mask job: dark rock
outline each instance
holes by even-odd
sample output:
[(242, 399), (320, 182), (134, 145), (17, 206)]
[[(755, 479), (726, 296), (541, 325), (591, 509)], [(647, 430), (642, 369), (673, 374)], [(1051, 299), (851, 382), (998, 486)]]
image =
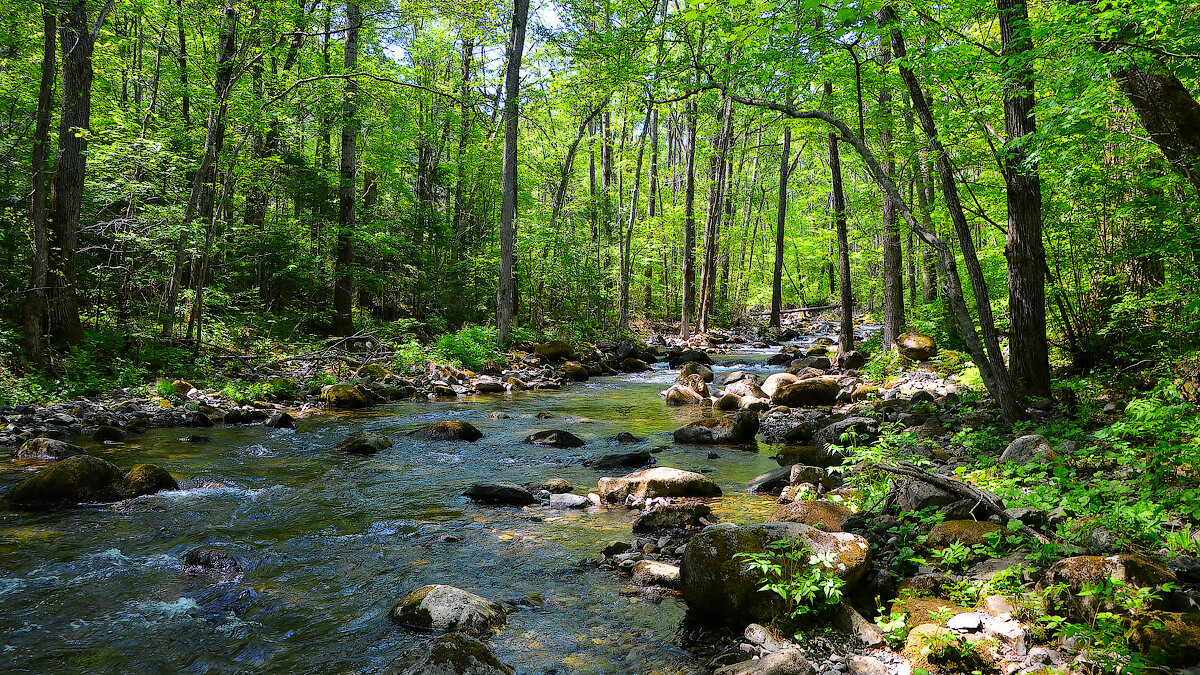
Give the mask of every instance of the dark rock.
[(365, 455), (374, 454), (392, 446), (392, 440), (380, 434), (367, 432), (353, 435), (333, 446), (332, 450), (353, 454)]
[(510, 482), (490, 482), (473, 484), (464, 492), (464, 496), (475, 501), (487, 504), (522, 506), (535, 503), (537, 500), (529, 490)]
[(197, 444), (202, 444), (211, 442), (212, 438), (209, 436), (197, 434), (194, 434), (179, 438), (183, 442)]
[(72, 456), (85, 454), (84, 448), (60, 440), (48, 438), (34, 438), (23, 443), (16, 452), (16, 458), (25, 458), (55, 460), (61, 460)]
[(803, 379), (780, 385), (773, 393), (771, 399), (772, 406), (803, 407), (826, 406), (835, 404), (841, 389), (835, 378), (826, 376)]
[(183, 560), (185, 571), (195, 574), (205, 574), (225, 582), (235, 581), (241, 578), (248, 568), (248, 562), (243, 558), (224, 548), (216, 546), (199, 546), (188, 551), (185, 555)]
[(571, 493), (575, 487), (569, 482), (561, 478), (551, 478), (539, 483), (531, 483), (524, 486), (527, 490), (533, 492), (544, 491), (553, 494)]
[(121, 442), (125, 440), (127, 436), (126, 432), (119, 428), (107, 425), (101, 425), (93, 432), (92, 437), (94, 441), (102, 443), (107, 442)]
[[(867, 446), (873, 443), (879, 436), (878, 421), (865, 417), (851, 417), (833, 422), (819, 429), (813, 436), (811, 444), (821, 449), (831, 446), (845, 447)], [(853, 440), (847, 441), (842, 439), (845, 434), (853, 434)]]
[(673, 369), (679, 368), (685, 363), (689, 363), (693, 362), (711, 366), (713, 362), (711, 358), (706, 352), (698, 350), (687, 350), (671, 355), (668, 359), (669, 367)]
[(675, 442), (680, 443), (703, 444), (744, 443), (752, 441), (758, 430), (759, 424), (758, 413), (750, 411), (742, 411), (730, 417), (721, 416), (704, 418), (675, 431), (673, 435)]
[(583, 462), (584, 466), (596, 469), (627, 468), (637, 468), (646, 466), (654, 461), (650, 452), (644, 450), (626, 452), (612, 453), (588, 459)]
[(751, 492), (772, 493), (776, 494), (786, 486), (790, 485), (791, 471), (791, 466), (785, 466), (778, 469), (772, 470), (758, 476), (747, 483), (747, 490)]
[(912, 512), (931, 507), (944, 507), (956, 502), (959, 498), (943, 490), (919, 480), (901, 478), (893, 481), (886, 503), (897, 512)]
[(535, 355), (552, 361), (556, 361), (573, 357), (577, 354), (574, 346), (567, 342), (558, 340), (548, 342), (536, 345), (534, 351)]
[(120, 469), (106, 460), (84, 454), (71, 456), (44, 468), (17, 485), (8, 492), (7, 499), (12, 505), (20, 508), (39, 509), (73, 505), (82, 502), (94, 502), (115, 501), (119, 496), (115, 486), (122, 476)]
[(645, 439), (634, 435), (628, 432), (621, 432), (612, 438), (613, 441), (620, 444), (631, 444), (643, 442)]
[(580, 447), (585, 445), (585, 441), (565, 430), (550, 429), (536, 432), (526, 437), (524, 443), (535, 445), (562, 448), (571, 448)]
[(474, 442), (484, 436), (476, 427), (467, 422), (459, 420), (443, 421), (432, 423), (411, 432), (407, 435), (421, 439), (435, 441), (455, 441)]
[(495, 658), (486, 645), (470, 636), (455, 632), (449, 633), (426, 645), (415, 647), (395, 659), (382, 671), (380, 675), (515, 675), (515, 671)]
[(278, 429), (295, 429), (295, 418), (285, 412), (274, 414), (264, 422), (265, 426)]
[(206, 414), (196, 411), (188, 413), (185, 425), (188, 426), (202, 428), (207, 428), (215, 426), (213, 422)]
[(650, 509), (638, 515), (633, 522), (632, 529), (634, 533), (658, 532), (663, 530), (686, 529), (705, 525), (704, 520), (713, 520), (711, 507), (702, 503), (679, 503), (657, 504)]
[(166, 490), (179, 490), (179, 484), (165, 469), (153, 464), (136, 464), (122, 478), (117, 487), (117, 491), (124, 499), (153, 494)]
[(456, 631), (475, 637), (489, 637), (504, 626), (507, 616), (503, 606), (477, 595), (449, 585), (435, 584), (418, 588), (396, 603), (388, 615), (392, 620), (406, 627), (421, 631), (444, 632)]

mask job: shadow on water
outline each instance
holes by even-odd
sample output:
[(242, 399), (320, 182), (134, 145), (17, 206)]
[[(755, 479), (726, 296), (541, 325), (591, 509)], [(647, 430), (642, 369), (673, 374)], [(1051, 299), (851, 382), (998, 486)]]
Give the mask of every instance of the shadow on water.
[[(475, 397), (458, 401), (401, 403), (364, 412), (304, 419), (295, 432), (252, 426), (208, 429), (214, 441), (203, 446), (181, 442), (181, 429), (153, 430), (121, 446), (89, 448), (125, 468), (139, 462), (158, 462), (183, 479), (181, 490), (114, 504), (49, 513), (0, 512), (0, 627), (3, 637), (2, 672), (374, 672), (421, 638), (389, 623), (386, 612), (406, 592), (425, 583), (450, 583), (515, 606), (506, 629), (490, 641), (496, 654), (522, 673), (677, 673), (694, 664), (676, 638), (684, 607), (671, 597), (657, 605), (620, 594), (626, 583), (610, 573), (575, 566), (613, 539), (629, 540), (632, 513), (622, 509), (581, 512), (478, 507), (459, 496), (475, 480), (539, 481), (559, 476), (584, 489), (602, 474), (581, 465), (582, 459), (617, 448), (611, 437), (625, 431), (644, 438), (660, 465), (708, 472), (726, 491), (716, 510), (723, 519), (747, 523), (771, 505), (743, 491), (746, 480), (776, 465), (765, 450), (674, 446), (669, 432), (704, 413), (699, 407), (668, 409), (658, 396), (676, 373), (658, 369), (642, 375), (598, 379), (558, 391)], [(226, 545), (252, 562), (242, 579), (230, 583), (185, 573), (182, 557), (198, 544)], [(475, 444), (418, 442), (403, 435), (410, 429), (441, 419), (467, 419), (486, 435)], [(394, 447), (370, 457), (339, 455), (326, 449), (347, 434), (366, 429), (389, 435)], [(523, 445), (525, 435), (542, 428), (566, 428), (589, 442), (575, 451)], [(735, 368), (760, 370), (765, 354), (745, 352), (720, 359), (716, 377)], [(34, 468), (6, 462), (0, 468), (0, 484), (6, 490)]]

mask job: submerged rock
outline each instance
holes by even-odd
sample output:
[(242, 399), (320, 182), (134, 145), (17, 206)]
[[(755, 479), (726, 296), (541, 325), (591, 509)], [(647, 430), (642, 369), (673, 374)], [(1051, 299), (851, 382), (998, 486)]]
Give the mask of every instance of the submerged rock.
[(639, 498), (668, 497), (716, 497), (722, 494), (721, 489), (714, 481), (698, 473), (666, 467), (657, 467), (639, 471), (620, 477), (604, 477), (599, 480), (599, 492), (603, 500), (612, 503), (624, 502), (628, 497)]
[(588, 459), (583, 462), (583, 466), (596, 469), (629, 468), (639, 468), (654, 463), (651, 453), (646, 450), (612, 453)]
[(105, 460), (84, 454), (68, 457), (39, 471), (10, 490), (6, 498), (12, 505), (21, 508), (39, 509), (73, 505), (82, 502), (116, 501), (121, 496), (117, 493), (116, 484), (122, 477), (122, 473), (117, 466)]
[(139, 464), (132, 467), (122, 478), (117, 487), (117, 491), (124, 499), (153, 494), (166, 490), (179, 490), (179, 483), (163, 468), (153, 464)]
[(422, 631), (445, 632), (457, 631), (476, 637), (489, 637), (505, 625), (507, 617), (503, 606), (470, 592), (444, 584), (425, 585), (413, 591), (395, 604), (389, 614), (390, 618), (403, 626)]
[(184, 556), (183, 561), (185, 571), (195, 574), (203, 574), (211, 576), (220, 581), (236, 581), (243, 576), (248, 567), (248, 561), (223, 547), (206, 545), (191, 549)]
[(353, 435), (336, 444), (332, 449), (336, 451), (354, 454), (365, 455), (374, 454), (392, 446), (392, 440), (380, 434), (367, 432)]
[(482, 432), (468, 422), (457, 420), (449, 420), (432, 423), (411, 432), (407, 435), (416, 438), (434, 441), (456, 441), (473, 442), (483, 437)]
[(382, 671), (380, 675), (515, 675), (515, 671), (497, 659), (483, 642), (462, 633), (449, 633), (423, 646), (415, 647), (395, 659)]
[(704, 418), (676, 430), (673, 435), (676, 443), (707, 444), (744, 443), (752, 441), (759, 428), (758, 413), (750, 411), (742, 411), (730, 417), (720, 416)]
[(465, 497), (484, 504), (521, 506), (536, 503), (536, 499), (530, 491), (514, 483), (501, 481), (497, 482), (476, 483), (471, 486), (463, 493)]
[(85, 454), (85, 450), (81, 447), (64, 441), (48, 438), (35, 438), (25, 442), (20, 446), (15, 454), (16, 458), (44, 459), (49, 460), (62, 460), (73, 456)]
[(524, 443), (542, 446), (564, 448), (573, 448), (585, 445), (584, 441), (570, 432), (564, 430), (552, 429), (548, 429), (535, 432), (525, 438)]

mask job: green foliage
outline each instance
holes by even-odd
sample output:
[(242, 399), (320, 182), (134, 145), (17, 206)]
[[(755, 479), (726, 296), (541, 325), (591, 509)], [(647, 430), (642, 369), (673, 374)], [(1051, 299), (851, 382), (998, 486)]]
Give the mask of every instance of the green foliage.
[[(1037, 619), (1058, 639), (1070, 645), (1088, 661), (1100, 667), (1103, 672), (1129, 674), (1141, 673), (1151, 664), (1129, 644), (1129, 629), (1160, 597), (1161, 592), (1173, 591), (1176, 585), (1168, 583), (1159, 588), (1129, 586), (1123, 581), (1112, 577), (1096, 583), (1085, 582), (1076, 596), (1093, 598), (1096, 606), (1102, 608), (1081, 620), (1073, 620), (1057, 615), (1046, 615)], [(1043, 589), (1048, 597), (1056, 597), (1068, 592), (1063, 584)]]
[(221, 391), (222, 395), (227, 399), (239, 405), (245, 405), (253, 402), (271, 399), (288, 400), (295, 398), (296, 393), (294, 384), (289, 379), (281, 379), (268, 382), (254, 382), (232, 381), (226, 384)]
[(794, 622), (808, 615), (821, 613), (840, 602), (844, 581), (835, 572), (835, 553), (818, 554), (814, 552), (798, 540), (784, 539), (771, 542), (764, 553), (738, 553), (735, 558), (743, 561), (748, 568), (762, 575), (760, 591), (779, 595), (784, 601), (783, 618), (788, 622)]
[(489, 360), (500, 359), (500, 353), (496, 345), (497, 335), (495, 327), (470, 326), (453, 333), (442, 334), (437, 340), (436, 347), (438, 354), (446, 360), (473, 370), (482, 370)]

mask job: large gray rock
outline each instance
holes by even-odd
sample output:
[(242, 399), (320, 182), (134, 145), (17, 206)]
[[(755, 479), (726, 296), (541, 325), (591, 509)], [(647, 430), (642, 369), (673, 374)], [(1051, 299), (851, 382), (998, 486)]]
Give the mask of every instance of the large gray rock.
[(332, 450), (353, 454), (365, 455), (374, 454), (392, 446), (392, 441), (385, 436), (375, 433), (360, 433), (347, 438), (333, 446)]
[(604, 477), (599, 480), (599, 493), (604, 500), (611, 503), (624, 502), (628, 497), (641, 498), (666, 497), (695, 497), (699, 498), (716, 497), (722, 494), (721, 489), (715, 482), (701, 474), (668, 467), (656, 467), (631, 473), (621, 477)]
[(42, 437), (29, 440), (22, 444), (14, 455), (18, 458), (24, 458), (54, 460), (62, 460), (69, 457), (86, 453), (82, 447), (56, 439)]
[[(869, 445), (879, 438), (878, 421), (865, 417), (850, 417), (833, 422), (819, 429), (813, 436), (811, 445), (823, 449), (831, 446), (848, 447)], [(847, 434), (854, 434), (853, 440), (843, 440), (843, 436)]]
[(528, 489), (511, 482), (498, 481), (472, 484), (463, 494), (468, 498), (485, 504), (521, 506), (536, 503), (536, 499)]
[(730, 417), (720, 416), (704, 418), (676, 430), (673, 435), (675, 442), (695, 444), (728, 444), (747, 443), (752, 441), (759, 428), (759, 418), (757, 413), (752, 411), (742, 411)]
[(485, 644), (469, 636), (458, 633), (449, 633), (428, 644), (414, 648), (396, 658), (382, 671), (380, 675), (515, 675), (515, 670), (497, 660)]
[(773, 374), (767, 377), (760, 387), (760, 388), (768, 397), (772, 397), (781, 386), (798, 381), (799, 379), (796, 375), (784, 372)]
[(748, 660), (722, 667), (715, 671), (714, 675), (815, 675), (817, 671), (813, 664), (809, 662), (799, 649), (793, 648), (788, 648), (764, 655), (762, 658)]
[(105, 460), (87, 454), (71, 456), (42, 469), (10, 490), (7, 495), (8, 502), (17, 508), (38, 509), (68, 506), (83, 502), (115, 501), (119, 499), (117, 484), (122, 478), (123, 474), (117, 466)]
[(777, 493), (786, 486), (791, 484), (792, 465), (781, 467), (777, 469), (769, 471), (754, 478), (747, 483), (747, 489), (749, 492), (772, 493)]
[(506, 622), (507, 616), (503, 606), (472, 593), (449, 585), (433, 584), (416, 589), (395, 604), (389, 614), (390, 618), (403, 626), (417, 630), (436, 632), (462, 632), (475, 637), (488, 637), (502, 629)]
[(894, 480), (886, 501), (888, 505), (898, 512), (912, 512), (931, 507), (943, 507), (958, 501), (958, 497), (922, 481), (902, 478)]
[(573, 448), (585, 445), (585, 441), (568, 431), (555, 429), (548, 429), (535, 432), (525, 438), (525, 443), (535, 445), (562, 448)]
[(1057, 456), (1053, 448), (1045, 438), (1040, 435), (1032, 434), (1019, 437), (1010, 443), (1000, 456), (1000, 461), (1022, 464), (1046, 462), (1052, 460)]
[(687, 503), (674, 502), (666, 504), (657, 504), (648, 510), (639, 514), (635, 519), (632, 525), (632, 531), (636, 533), (657, 532), (665, 530), (684, 529), (703, 526), (706, 520), (710, 522), (716, 520), (712, 515), (711, 507), (701, 502)]
[(735, 556), (741, 553), (763, 553), (771, 542), (783, 539), (792, 539), (820, 554), (832, 553), (834, 564), (833, 573), (852, 585), (864, 575), (870, 560), (870, 549), (865, 539), (854, 534), (825, 532), (801, 523), (772, 522), (739, 527), (726, 523), (710, 526), (694, 537), (686, 545), (681, 563), (681, 590), (693, 617), (701, 623), (718, 624), (740, 627), (750, 622), (764, 623), (771, 620), (782, 608), (782, 600), (777, 594), (759, 591), (761, 575)]
[(484, 436), (475, 426), (467, 422), (459, 420), (447, 420), (429, 424), (411, 432), (407, 435), (421, 439), (435, 441), (455, 441), (474, 442)]

